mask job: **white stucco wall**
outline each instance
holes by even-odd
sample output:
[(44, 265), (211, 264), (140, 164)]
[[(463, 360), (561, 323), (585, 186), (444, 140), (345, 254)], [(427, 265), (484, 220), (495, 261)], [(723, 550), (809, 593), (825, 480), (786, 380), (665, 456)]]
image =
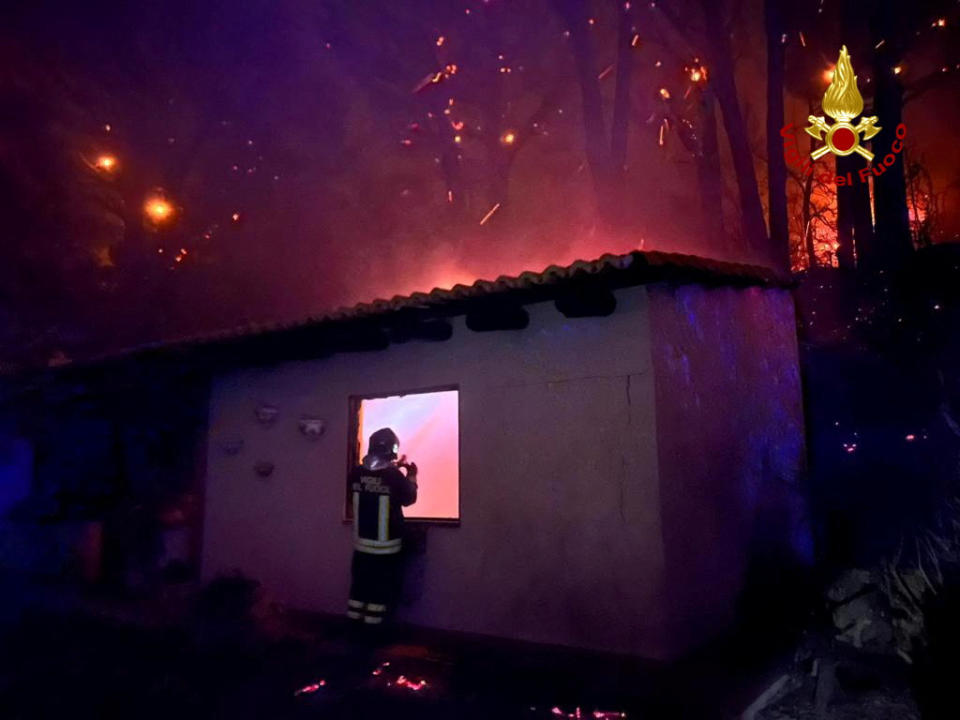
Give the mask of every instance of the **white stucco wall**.
[[(211, 396), (202, 570), (206, 579), (236, 569), (259, 581), (275, 598), (296, 608), (342, 613), (349, 583), (350, 527), (342, 522), (348, 425), (348, 395), (415, 390), (445, 384), (459, 384), (461, 443), (461, 524), (457, 527), (429, 527), (425, 554), (415, 561), (411, 602), (401, 609), (401, 619), (427, 626), (657, 656), (668, 652), (669, 638), (664, 637), (663, 557), (647, 292), (643, 287), (618, 291), (618, 311), (606, 318), (566, 319), (549, 302), (530, 306), (531, 326), (521, 331), (474, 333), (456, 317), (453, 339), (442, 343), (407, 343), (380, 352), (344, 354), (327, 359), (231, 373), (215, 381)], [(326, 436), (314, 443), (302, 437), (296, 427), (301, 414), (319, 415), (327, 420)], [(254, 409), (261, 401), (278, 406), (280, 414), (273, 426), (263, 427), (254, 420)], [(260, 459), (276, 463), (272, 477), (258, 480), (252, 466)], [(235, 456), (225, 453), (219, 441), (242, 436), (245, 447)]]

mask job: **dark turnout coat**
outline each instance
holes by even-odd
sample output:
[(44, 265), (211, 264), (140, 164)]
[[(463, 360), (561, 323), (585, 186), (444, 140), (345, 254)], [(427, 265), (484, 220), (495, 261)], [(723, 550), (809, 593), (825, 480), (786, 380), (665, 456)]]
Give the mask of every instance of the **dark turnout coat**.
[(354, 523), (354, 549), (359, 552), (376, 555), (398, 554), (402, 548), (402, 541), (404, 521), (402, 507), (412, 505), (417, 500), (417, 485), (399, 470), (396, 465), (367, 457), (362, 464), (351, 470), (350, 484)]

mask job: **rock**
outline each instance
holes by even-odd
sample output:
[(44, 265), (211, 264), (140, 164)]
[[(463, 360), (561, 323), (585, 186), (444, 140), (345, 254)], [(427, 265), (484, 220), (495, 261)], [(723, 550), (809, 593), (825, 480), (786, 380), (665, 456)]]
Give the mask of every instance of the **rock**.
[(827, 592), (827, 598), (834, 603), (842, 603), (873, 586), (877, 586), (877, 579), (872, 572), (862, 569), (852, 569), (843, 573), (838, 580), (833, 583)]
[(782, 697), (788, 690), (792, 689), (790, 675), (784, 674), (778, 678), (759, 695), (744, 711), (741, 716), (741, 720), (755, 720), (759, 713)]

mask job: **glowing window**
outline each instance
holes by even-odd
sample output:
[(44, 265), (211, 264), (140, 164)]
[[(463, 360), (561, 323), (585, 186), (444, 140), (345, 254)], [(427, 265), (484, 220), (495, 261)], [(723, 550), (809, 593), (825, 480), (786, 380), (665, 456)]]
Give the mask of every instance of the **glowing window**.
[[(359, 463), (367, 452), (369, 435), (381, 428), (392, 428), (400, 440), (400, 454), (418, 466), (418, 498), (416, 503), (403, 509), (405, 517), (414, 520), (437, 521), (459, 521), (459, 413), (458, 392), (455, 388), (444, 390), (375, 397), (351, 397), (352, 428), (350, 450), (350, 466)], [(348, 518), (352, 509), (349, 502), (347, 508)]]

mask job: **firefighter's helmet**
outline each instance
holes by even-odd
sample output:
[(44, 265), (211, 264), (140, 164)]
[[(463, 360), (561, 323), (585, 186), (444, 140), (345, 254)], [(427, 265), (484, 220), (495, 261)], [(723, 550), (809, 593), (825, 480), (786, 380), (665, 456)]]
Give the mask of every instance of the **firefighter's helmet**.
[(369, 453), (378, 456), (387, 456), (391, 458), (396, 458), (399, 450), (399, 439), (395, 433), (389, 428), (383, 428), (374, 432), (369, 439)]

